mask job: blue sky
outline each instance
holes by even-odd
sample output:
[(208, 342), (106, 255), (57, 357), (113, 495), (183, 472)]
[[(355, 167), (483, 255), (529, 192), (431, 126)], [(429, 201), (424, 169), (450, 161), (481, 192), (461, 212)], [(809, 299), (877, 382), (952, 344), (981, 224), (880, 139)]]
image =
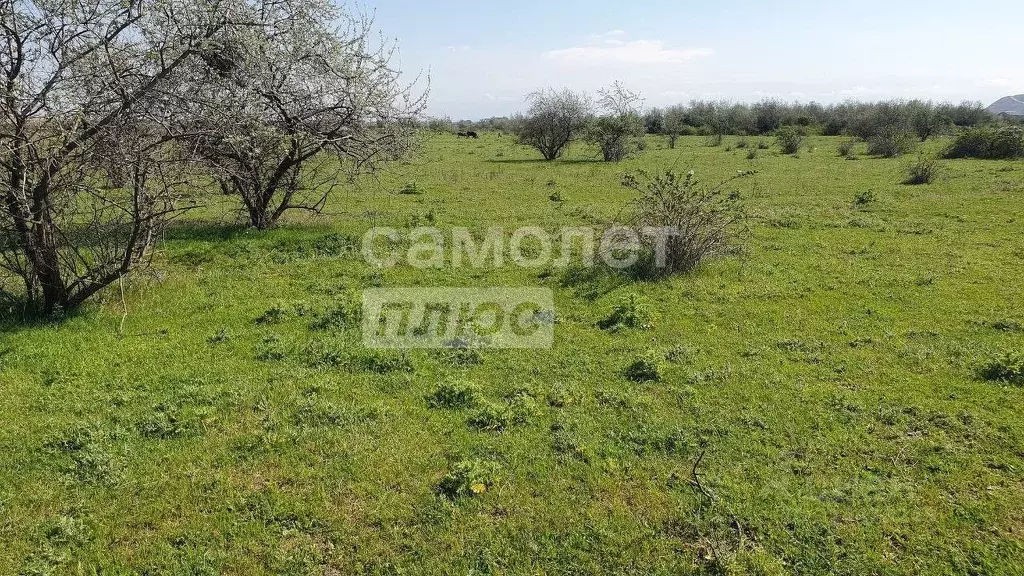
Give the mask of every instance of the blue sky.
[(917, 98), (940, 100), (979, 100), (987, 104), (1003, 96), (1024, 93), (1024, 1), (866, 0), (848, 2), (736, 0), (698, 3), (662, 0), (638, 0), (634, 2), (545, 0), (477, 1), (369, 0), (360, 5), (376, 13), (376, 25), (386, 36), (398, 39), (402, 69), (407, 72), (429, 71), (432, 84), (429, 113), (461, 119), (509, 114), (522, 108), (525, 94), (544, 86), (564, 86), (591, 91), (619, 80), (644, 97), (647, 106), (661, 106), (701, 97), (751, 102), (767, 97), (828, 103), (850, 99)]

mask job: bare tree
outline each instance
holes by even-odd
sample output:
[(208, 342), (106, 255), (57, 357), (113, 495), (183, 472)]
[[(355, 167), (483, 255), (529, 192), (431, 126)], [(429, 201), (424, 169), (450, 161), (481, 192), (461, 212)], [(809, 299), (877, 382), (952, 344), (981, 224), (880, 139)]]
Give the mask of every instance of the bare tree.
[(582, 136), (592, 116), (592, 102), (587, 95), (567, 89), (560, 90), (548, 89), (532, 93), (527, 98), (529, 108), (525, 115), (519, 115), (514, 120), (514, 130), (520, 143), (537, 149), (543, 156), (545, 160), (551, 161), (559, 158), (571, 143)]
[(202, 95), (190, 129), (195, 132), (194, 146), (217, 180), (224, 194), (240, 197), (251, 225), (261, 230), (273, 226), (287, 210), (321, 211), (343, 168), (351, 173), (374, 169), (378, 163), (398, 158), (409, 149), (417, 122), (425, 104), (425, 93), (416, 95), (393, 66), (394, 46), (374, 41), (373, 18), (340, 10), (325, 0), (294, 0), (264, 3), (250, 15), (260, 26), (232, 29), (220, 39), (219, 51), (207, 58), (207, 76), (198, 88)]
[(174, 209), (176, 179), (171, 168), (176, 152), (163, 127), (172, 111), (170, 97), (180, 73), (228, 23), (227, 14), (216, 1), (186, 5), (177, 0), (153, 4), (137, 0), (0, 0), (0, 199), (0, 266), (7, 273), (0, 281), (0, 292), (11, 299), (19, 293), (12, 280), (20, 279), (28, 302), (47, 313), (74, 308), (143, 260), (158, 228)]
[(667, 108), (664, 113), (664, 129), (669, 137), (670, 148), (675, 149), (678, 139), (688, 129), (687, 120), (687, 110), (685, 106), (681, 105), (674, 105)]
[(609, 88), (599, 91), (598, 106), (605, 113), (590, 123), (587, 139), (601, 149), (604, 160), (615, 162), (623, 160), (639, 147), (639, 141), (643, 138), (644, 132), (643, 120), (639, 113), (642, 101), (639, 95), (630, 91), (617, 81)]

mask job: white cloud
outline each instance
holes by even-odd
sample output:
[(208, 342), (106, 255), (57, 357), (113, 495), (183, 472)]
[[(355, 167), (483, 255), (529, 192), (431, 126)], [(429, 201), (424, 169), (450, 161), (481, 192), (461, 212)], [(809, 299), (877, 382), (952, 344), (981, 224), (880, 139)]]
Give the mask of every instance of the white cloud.
[(988, 87), (997, 87), (1002, 88), (1011, 86), (1015, 83), (1008, 78), (996, 77), (998, 78), (990, 78), (986, 79), (981, 82), (982, 85)]
[(696, 59), (713, 55), (714, 51), (708, 48), (670, 48), (661, 40), (625, 40), (626, 32), (619, 30), (590, 36), (591, 42), (586, 45), (548, 51), (543, 53), (542, 57), (548, 60), (567, 65), (603, 66), (611, 64), (650, 65), (680, 64)]

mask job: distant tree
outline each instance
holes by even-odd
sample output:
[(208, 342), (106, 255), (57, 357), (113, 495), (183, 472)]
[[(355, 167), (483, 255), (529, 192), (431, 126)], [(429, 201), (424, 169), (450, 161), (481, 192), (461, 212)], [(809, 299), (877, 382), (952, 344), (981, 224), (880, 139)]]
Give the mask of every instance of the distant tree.
[(726, 132), (731, 134), (748, 135), (756, 133), (756, 118), (750, 106), (742, 104), (733, 104), (724, 108), (722, 114)]
[(722, 136), (729, 132), (730, 128), (726, 111), (729, 106), (728, 102), (695, 100), (690, 103), (688, 111), (689, 122), (693, 125), (701, 127), (703, 134), (715, 137), (710, 141), (717, 145), (721, 144)]
[(908, 103), (908, 113), (910, 126), (922, 142), (933, 136), (937, 135), (945, 131), (952, 126), (952, 121), (936, 106), (929, 102), (924, 102), (915, 100)]
[(599, 91), (598, 106), (604, 113), (592, 122), (587, 133), (587, 140), (599, 146), (605, 161), (621, 161), (631, 154), (638, 146), (638, 140), (642, 139), (644, 134), (644, 123), (638, 111), (643, 100), (635, 93), (628, 90), (619, 82), (615, 82), (612, 87)]
[(271, 227), (289, 210), (320, 212), (344, 169), (351, 174), (374, 170), (379, 163), (400, 158), (411, 145), (415, 126), (424, 107), (424, 96), (415, 94), (392, 63), (394, 52), (391, 46), (376, 44), (372, 17), (347, 12), (324, 0), (289, 0), (259, 5), (246, 17), (260, 24), (224, 37), (202, 83), (203, 104), (196, 107), (193, 146), (218, 182), (223, 192), (241, 199), (251, 226), (260, 229)]
[(785, 105), (777, 100), (767, 99), (755, 104), (752, 109), (755, 119), (755, 128), (759, 134), (765, 135), (773, 133), (781, 127), (785, 121)]
[(529, 107), (526, 113), (516, 116), (513, 120), (513, 129), (520, 144), (535, 148), (542, 154), (545, 160), (551, 161), (560, 157), (572, 142), (582, 137), (592, 116), (593, 102), (587, 95), (567, 89), (559, 90), (547, 89), (532, 93), (527, 98)]
[(657, 135), (665, 133), (664, 114), (663, 110), (659, 108), (650, 108), (644, 115), (644, 122), (646, 133)]
[(422, 123), (422, 127), (431, 132), (438, 133), (452, 133), (454, 124), (451, 118), (446, 116), (447, 117), (434, 117), (428, 118)]
[(690, 128), (687, 122), (687, 116), (688, 112), (685, 106), (681, 105), (674, 105), (665, 109), (664, 116), (664, 129), (669, 138), (670, 147), (673, 149), (676, 147), (678, 138), (686, 132)]
[(959, 127), (970, 127), (983, 125), (991, 123), (994, 119), (981, 102), (965, 101), (956, 105), (947, 103), (939, 106), (940, 113), (951, 120), (953, 124)]

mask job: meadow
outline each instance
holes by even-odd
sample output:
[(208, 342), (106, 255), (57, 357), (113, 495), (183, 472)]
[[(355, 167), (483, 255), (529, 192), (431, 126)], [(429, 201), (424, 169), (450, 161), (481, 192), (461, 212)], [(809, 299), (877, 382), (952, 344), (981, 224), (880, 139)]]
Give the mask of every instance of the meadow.
[[(490, 132), (477, 141), (442, 135), (426, 138), (418, 154), (373, 178), (341, 186), (320, 218), (296, 216), (269, 232), (238, 226), (230, 200), (189, 215), (165, 233), (151, 270), (103, 292), (101, 300), (63, 321), (4, 324), (0, 348), (0, 574), (1024, 574), (1024, 387), (981, 377), (984, 364), (1006, 352), (1024, 352), (1024, 161), (943, 160), (938, 180), (918, 187), (902, 184), (913, 157), (869, 158), (861, 143), (852, 161), (835, 152), (844, 138), (812, 137), (797, 155), (740, 147), (736, 136), (713, 148), (701, 137), (682, 137), (676, 149), (651, 136), (644, 151), (620, 163), (601, 162), (583, 145), (559, 161), (544, 162), (509, 138)], [(732, 183), (748, 207), (751, 233), (743, 254), (712, 260), (692, 273), (651, 281), (592, 270), (546, 268), (372, 269), (360, 256), (359, 239), (369, 227), (595, 226), (612, 220), (632, 196), (621, 175), (640, 170), (688, 172), (711, 184), (752, 169), (757, 174)], [(361, 289), (377, 286), (528, 286), (554, 289), (558, 318), (553, 349), (384, 352), (363, 349), (353, 315)], [(616, 305), (634, 295), (651, 314), (642, 327), (601, 329)], [(632, 362), (656, 356), (660, 379), (637, 383), (626, 376)], [(935, 138), (922, 146), (932, 156), (949, 142)]]

